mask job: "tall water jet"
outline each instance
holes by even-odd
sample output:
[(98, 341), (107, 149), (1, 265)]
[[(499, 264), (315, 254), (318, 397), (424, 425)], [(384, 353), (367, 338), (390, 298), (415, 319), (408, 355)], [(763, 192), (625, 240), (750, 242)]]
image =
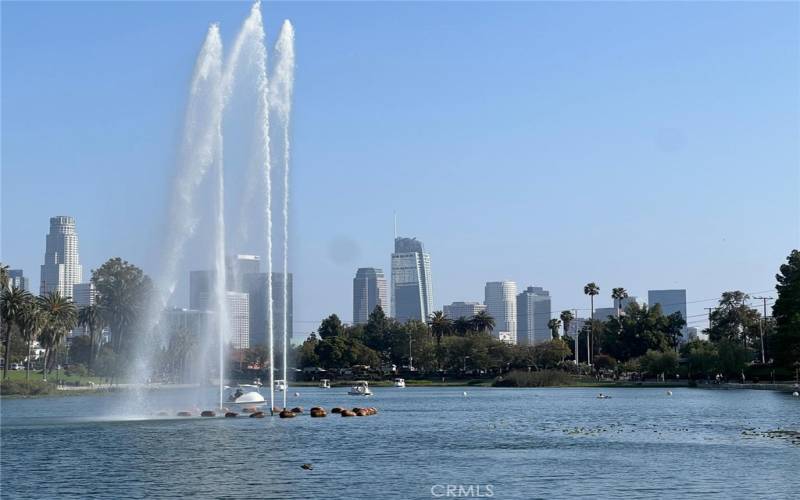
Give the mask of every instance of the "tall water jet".
[(135, 347), (134, 360), (130, 377), (137, 382), (145, 382), (152, 372), (155, 349), (165, 345), (167, 341), (165, 328), (156, 328), (163, 316), (164, 309), (174, 292), (177, 282), (177, 270), (184, 253), (186, 242), (194, 233), (199, 219), (194, 201), (198, 188), (213, 164), (222, 153), (218, 150), (222, 111), (221, 95), (223, 48), (218, 26), (213, 23), (209, 28), (195, 63), (184, 120), (184, 128), (178, 158), (178, 164), (167, 222), (162, 268), (158, 274), (157, 292), (148, 303), (141, 330), (147, 336), (155, 335), (155, 339), (141, 339)]
[[(247, 60), (255, 66), (257, 103), (256, 110), (257, 129), (259, 149), (256, 153), (256, 162), (264, 189), (264, 213), (266, 240), (267, 280), (267, 329), (270, 372), (269, 377), (270, 409), (274, 407), (274, 346), (272, 269), (272, 197), (269, 125), (269, 82), (267, 74), (267, 53), (264, 41), (265, 35), (260, 5), (257, 1), (252, 7), (250, 12), (235, 40), (227, 62), (223, 80), (224, 93), (226, 102), (230, 97), (243, 53), (248, 53), (251, 57)], [(249, 197), (246, 190), (245, 201)]]
[(282, 315), (283, 348), (282, 359), (282, 371), (285, 388), (283, 395), (283, 407), (287, 407), (288, 380), (287, 361), (288, 341), (288, 275), (289, 203), (290, 149), (290, 120), (294, 78), (295, 59), (294, 46), (294, 31), (290, 20), (284, 20), (275, 49), (277, 60), (271, 85), (271, 101), (282, 129), (283, 151), (283, 259), (282, 270), (283, 274), (282, 287), (283, 310)]

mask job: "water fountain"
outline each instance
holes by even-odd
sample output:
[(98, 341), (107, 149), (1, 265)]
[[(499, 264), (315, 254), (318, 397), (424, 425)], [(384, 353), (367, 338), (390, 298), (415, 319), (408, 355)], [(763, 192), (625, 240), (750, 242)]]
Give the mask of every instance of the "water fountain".
[[(270, 145), (270, 114), (274, 115), (280, 125), (283, 202), (282, 212), (283, 246), (282, 272), (288, 276), (288, 202), (290, 147), (289, 135), (294, 63), (294, 33), (291, 23), (284, 21), (275, 49), (277, 57), (273, 82), (268, 78), (267, 51), (260, 3), (255, 3), (237, 35), (227, 56), (223, 57), (223, 47), (218, 24), (210, 26), (196, 61), (187, 104), (184, 128), (166, 230), (166, 239), (157, 285), (160, 295), (151, 301), (142, 331), (152, 333), (142, 336), (136, 351), (130, 380), (143, 384), (153, 372), (158, 349), (168, 343), (168, 329), (163, 327), (164, 312), (176, 289), (180, 266), (185, 259), (188, 242), (200, 232), (203, 203), (198, 199), (204, 182), (212, 186), (213, 210), (210, 236), (213, 242), (211, 261), (213, 284), (209, 305), (213, 317), (208, 321), (209, 335), (205, 335), (200, 348), (200, 386), (212, 367), (219, 369), (218, 402), (222, 409), (225, 375), (225, 347), (231, 339), (226, 287), (226, 251), (228, 247), (226, 227), (226, 176), (224, 148), (226, 107), (240, 86), (248, 87), (255, 97), (251, 107), (256, 128), (254, 134), (256, 145), (248, 158), (258, 182), (245, 182), (249, 193), (242, 198), (243, 205), (254, 196), (262, 206), (259, 226), (262, 231), (268, 278), (273, 274), (272, 169), (273, 160)], [(274, 382), (275, 353), (272, 279), (267, 279), (267, 336), (270, 369), (269, 376), (270, 407), (275, 407)], [(283, 374), (287, 380), (287, 315), (284, 309)], [(287, 304), (287, 279), (283, 279), (283, 305)], [(142, 390), (136, 399), (139, 411), (144, 408)], [(239, 225), (246, 228), (253, 222), (241, 216)], [(286, 407), (286, 390), (282, 406)]]

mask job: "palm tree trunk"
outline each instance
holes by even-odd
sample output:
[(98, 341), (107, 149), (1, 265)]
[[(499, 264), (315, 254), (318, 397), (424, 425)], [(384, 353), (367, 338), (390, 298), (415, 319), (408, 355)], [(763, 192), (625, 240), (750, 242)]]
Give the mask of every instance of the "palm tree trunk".
[(593, 339), (594, 325), (594, 316), (593, 295), (590, 295), (591, 312), (590, 315), (590, 329), (587, 333), (587, 363), (591, 366), (592, 356), (591, 343)]
[(88, 365), (87, 367), (89, 372), (91, 373), (94, 358), (95, 348), (95, 330), (94, 326), (90, 326), (90, 355), (88, 361)]
[(43, 370), (42, 374), (43, 374), (42, 380), (45, 381), (47, 380), (47, 376), (48, 360), (49, 356), (50, 348), (46, 348), (43, 363)]
[(30, 375), (31, 361), (32, 341), (28, 341), (28, 353), (26, 367), (26, 383), (29, 382)]
[(11, 323), (7, 321), (6, 325), (5, 349), (4, 360), (3, 375), (3, 379), (6, 379), (10, 360), (10, 350), (11, 328)]

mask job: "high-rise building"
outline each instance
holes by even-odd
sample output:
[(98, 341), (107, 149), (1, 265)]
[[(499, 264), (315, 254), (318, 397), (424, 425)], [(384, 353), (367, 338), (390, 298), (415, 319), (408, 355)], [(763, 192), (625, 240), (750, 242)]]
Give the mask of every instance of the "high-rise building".
[(228, 291), (226, 295), (227, 310), (230, 321), (231, 343), (235, 349), (245, 349), (250, 347), (250, 325), (249, 298), (248, 293)]
[(666, 289), (664, 290), (652, 290), (648, 291), (648, 306), (652, 307), (659, 304), (664, 315), (668, 315), (679, 312), (685, 321), (687, 317), (686, 289)]
[(570, 336), (574, 339), (578, 333), (583, 327), (588, 320), (587, 318), (574, 318), (570, 323), (565, 333)]
[(210, 305), (213, 295), (215, 283), (214, 283), (216, 274), (214, 271), (204, 270), (199, 270), (195, 271), (190, 271), (189, 280), (189, 306), (190, 310), (207, 311), (211, 309)]
[(627, 307), (632, 303), (638, 303), (637, 297), (633, 296), (629, 296), (621, 299), (613, 299), (613, 308), (619, 308), (621, 312), (624, 312)]
[(508, 343), (517, 344), (517, 303), (516, 301), (517, 289), (516, 283), (512, 281), (503, 281), (501, 282), (487, 282), (485, 286), (485, 296), (486, 312), (494, 318), (495, 324), (492, 334), (495, 338), (508, 341)]
[[(261, 345), (268, 346), (268, 286), (267, 273), (259, 272), (242, 275), (243, 291), (249, 295), (250, 305), (250, 346)], [(282, 350), (283, 326), (283, 273), (272, 273), (272, 288), (273, 304), (272, 319), (274, 344), (277, 351)], [(287, 286), (287, 318), (286, 322), (287, 328), (286, 333), (290, 343), (293, 335), (293, 275), (289, 272)]]
[(246, 274), (260, 273), (260, 257), (256, 255), (248, 255), (238, 254), (226, 257), (226, 263), (227, 283), (226, 288), (230, 291), (244, 291), (243, 277)]
[(395, 250), (392, 256), (392, 316), (400, 322), (404, 322), (411, 319), (426, 321), (432, 312), (433, 308), (433, 297), (431, 277), (431, 264), (430, 255), (424, 252), (423, 243), (413, 238), (397, 237), (395, 241)]
[(41, 267), (40, 295), (51, 292), (58, 292), (65, 297), (71, 297), (73, 292), (73, 286), (82, 281), (82, 267), (79, 260), (78, 245), (78, 238), (75, 228), (75, 221), (73, 217), (65, 216), (50, 217), (50, 228), (46, 238), (46, 247), (44, 259), (44, 263)]
[(94, 305), (96, 302), (96, 290), (93, 282), (86, 283), (80, 283), (73, 285), (73, 294), (72, 292), (73, 302), (79, 307), (83, 306)]
[(30, 292), (29, 279), (23, 275), (23, 270), (19, 269), (12, 269), (8, 271), (9, 280), (8, 285), (11, 287), (22, 289)]
[(367, 323), (369, 316), (378, 305), (386, 312), (388, 306), (387, 285), (383, 270), (378, 268), (359, 268), (353, 281), (353, 324), (362, 324)]
[(548, 291), (540, 287), (531, 286), (516, 296), (517, 326), (517, 342), (522, 345), (533, 345), (553, 339), (548, 323), (551, 318), (551, 299)]
[[(648, 291), (648, 306), (652, 307), (657, 304), (660, 304), (663, 315), (670, 315), (676, 312), (680, 313), (682, 318), (687, 322), (687, 312), (686, 289), (666, 289), (664, 290), (652, 290)], [(682, 329), (682, 341), (686, 341), (689, 332), (685, 325)]]
[(458, 319), (463, 317), (468, 319), (474, 316), (480, 312), (486, 310), (486, 306), (484, 304), (476, 302), (453, 302), (449, 305), (443, 305), (443, 312), (449, 319), (453, 320)]
[(616, 318), (617, 313), (617, 309), (613, 307), (599, 307), (595, 309), (593, 319), (600, 321), (607, 321), (611, 317)]

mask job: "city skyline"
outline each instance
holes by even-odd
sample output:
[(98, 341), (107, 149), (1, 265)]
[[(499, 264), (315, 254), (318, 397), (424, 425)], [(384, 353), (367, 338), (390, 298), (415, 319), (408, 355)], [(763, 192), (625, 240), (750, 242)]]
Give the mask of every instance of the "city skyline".
[[(275, 20), (290, 16), (302, 29), (340, 42), (336, 48), (299, 38), (303, 77), (298, 79), (293, 137), (297, 152), (292, 186), (291, 267), (296, 273), (295, 329), (302, 338), (332, 311), (351, 321), (351, 279), (360, 264), (390, 269), (392, 218), (396, 211), (401, 232), (418, 236), (435, 257), (435, 310), (454, 301), (481, 300), (484, 282), (505, 278), (544, 285), (553, 295), (553, 310), (589, 308), (581, 287), (591, 280), (601, 285), (598, 306), (611, 306), (610, 287), (621, 286), (642, 297), (648, 289), (686, 288), (690, 324), (726, 290), (771, 291), (773, 278), (787, 251), (800, 245), (796, 132), (797, 86), (797, 54), (796, 6), (789, 4), (606, 4), (590, 6), (592, 20), (580, 15), (582, 7), (573, 4), (463, 5), (456, 13), (445, 4), (408, 4), (401, 16), (404, 38), (417, 40), (419, 51), (396, 43), (398, 12), (388, 5), (314, 5), (301, 3), (269, 5)], [(176, 5), (136, 3), (117, 8), (102, 5), (54, 4), (44, 14), (21, 3), (4, 5), (4, 118), (15, 126), (4, 129), (2, 259), (29, 277), (32, 290), (38, 290), (43, 222), (55, 214), (68, 213), (80, 222), (82, 265), (95, 270), (109, 257), (120, 256), (156, 276), (177, 129), (183, 116), (183, 93), (191, 73), (191, 62), (208, 19), (219, 19), (227, 42), (249, 6), (199, 4), (189, 11)], [(457, 27), (451, 39), (432, 37), (429, 27), (443, 23)], [(730, 204), (768, 208), (769, 218), (752, 208), (730, 215)], [(321, 205), (331, 192), (353, 192), (360, 194)], [(91, 47), (95, 58), (74, 58), (97, 38), (107, 42)], [(109, 23), (86, 23), (95, 8), (107, 16)], [(761, 227), (760, 245), (754, 245), (745, 227)], [(392, 122), (374, 113), (375, 105), (388, 106)], [(86, 81), (97, 59), (108, 69)], [(334, 67), (345, 75), (319, 87)], [(131, 37), (117, 38), (111, 26), (125, 26)], [(614, 34), (602, 29), (603, 20), (618, 20)], [(119, 100), (119, 89), (143, 89)], [(397, 74), (409, 75), (408, 85), (397, 86)], [(186, 298), (186, 283), (180, 283), (175, 297)], [(488, 92), (496, 81), (504, 81), (502, 92)], [(650, 37), (654, 26), (664, 30), (664, 37)], [(278, 21), (265, 27), (274, 35)], [(57, 36), (59, 45), (42, 42)]]

